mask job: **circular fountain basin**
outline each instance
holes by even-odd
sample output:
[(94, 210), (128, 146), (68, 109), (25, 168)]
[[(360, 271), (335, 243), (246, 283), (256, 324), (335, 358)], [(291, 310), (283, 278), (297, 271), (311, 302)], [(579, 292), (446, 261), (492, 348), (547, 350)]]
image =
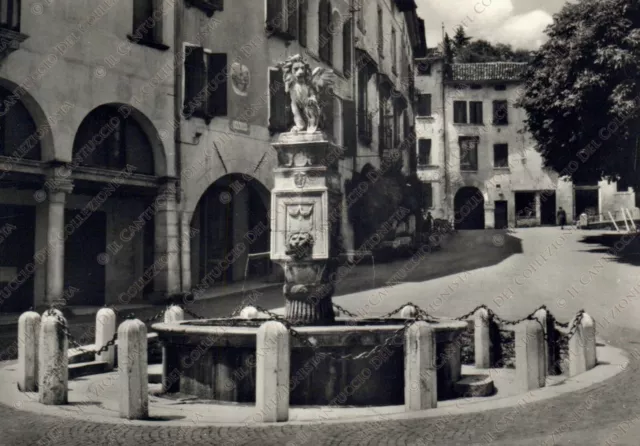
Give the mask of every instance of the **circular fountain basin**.
[[(404, 325), (405, 319), (338, 319), (332, 326), (296, 326), (295, 331), (315, 345), (314, 350), (295, 336), (290, 337), (291, 356), (290, 375), (290, 405), (314, 405), (369, 406), (400, 405), (404, 403), (404, 334), (397, 335)], [(165, 387), (169, 393), (179, 392), (202, 399), (244, 403), (255, 403), (256, 351), (256, 334), (264, 319), (230, 319), (226, 318), (153, 324), (152, 328), (156, 331), (163, 346)], [(460, 335), (467, 327), (467, 322), (444, 321), (432, 324), (436, 334), (436, 363), (438, 383), (438, 400), (444, 400), (456, 397), (455, 383), (461, 378)], [(369, 353), (375, 346), (380, 346), (374, 354)]]

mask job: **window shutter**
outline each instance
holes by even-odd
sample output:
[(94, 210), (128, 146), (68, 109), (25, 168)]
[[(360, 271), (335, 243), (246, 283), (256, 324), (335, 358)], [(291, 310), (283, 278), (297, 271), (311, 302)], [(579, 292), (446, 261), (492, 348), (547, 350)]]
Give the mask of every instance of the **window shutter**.
[(327, 63), (331, 63), (331, 49), (332, 43), (330, 39), (331, 34), (329, 31), (329, 25), (331, 18), (331, 3), (327, 0), (320, 0), (319, 7), (319, 53), (321, 60)]
[(357, 138), (355, 122), (356, 122), (356, 108), (355, 101), (343, 100), (343, 123), (344, 145), (346, 148), (345, 156), (351, 157), (356, 156), (357, 150)]
[(287, 0), (267, 0), (267, 31), (273, 32), (282, 28), (283, 24), (283, 1)]
[(227, 116), (227, 76), (228, 72), (227, 65), (227, 55), (223, 53), (208, 54), (208, 85), (209, 89), (207, 105), (208, 117), (218, 116)]
[(298, 18), (299, 22), (298, 29), (298, 39), (301, 46), (306, 47), (307, 45), (307, 26), (308, 0), (299, 0), (298, 7)]
[(287, 1), (288, 8), (286, 12), (288, 17), (287, 26), (288, 24), (287, 30), (290, 35), (297, 40), (299, 33), (299, 29), (298, 31), (299, 23), (298, 18), (299, 8), (297, 0), (284, 0)]
[(270, 103), (269, 124), (269, 129), (273, 132), (282, 132), (287, 131), (287, 108), (286, 103), (288, 94), (284, 92), (284, 88), (283, 75), (281, 70), (271, 69), (269, 73)]
[(198, 103), (198, 96), (205, 86), (206, 81), (205, 73), (204, 52), (202, 47), (190, 47), (186, 55), (184, 65), (185, 87), (184, 110), (184, 114), (188, 117), (192, 115), (198, 116), (202, 116), (205, 104), (202, 102)]
[(352, 20), (350, 19), (345, 22), (343, 29), (343, 72), (348, 78), (351, 74), (352, 64), (352, 36)]
[[(137, 30), (147, 19), (153, 15), (153, 4), (154, 0), (134, 0), (133, 9), (134, 7), (133, 16), (133, 33), (135, 36)], [(144, 28), (140, 28), (140, 34), (143, 35), (147, 32)]]

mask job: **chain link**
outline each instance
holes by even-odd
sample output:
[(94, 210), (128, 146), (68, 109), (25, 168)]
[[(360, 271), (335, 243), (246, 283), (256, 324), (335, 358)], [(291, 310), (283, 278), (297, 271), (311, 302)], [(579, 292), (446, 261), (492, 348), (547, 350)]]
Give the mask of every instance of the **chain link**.
[(576, 333), (585, 312), (584, 310), (580, 310), (576, 315), (572, 322), (572, 325), (569, 331), (566, 336), (569, 341), (575, 334)]
[(190, 316), (200, 320), (207, 319), (206, 317), (201, 316), (189, 309), (185, 307), (182, 307), (183, 311)]
[(354, 313), (347, 310), (341, 306), (337, 304), (333, 303), (333, 307), (341, 313), (353, 318), (359, 317), (358, 316), (358, 315)]

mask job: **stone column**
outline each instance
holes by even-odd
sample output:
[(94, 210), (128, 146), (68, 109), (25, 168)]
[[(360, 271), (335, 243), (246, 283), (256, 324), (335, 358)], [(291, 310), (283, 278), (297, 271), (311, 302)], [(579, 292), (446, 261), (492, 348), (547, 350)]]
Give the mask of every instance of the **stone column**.
[[(116, 332), (116, 314), (111, 308), (101, 308), (96, 315), (96, 324), (95, 347), (96, 349), (100, 349), (113, 339)], [(96, 355), (96, 361), (103, 361), (107, 363), (106, 370), (112, 370), (115, 365), (115, 345), (110, 347), (105, 351)]]
[(271, 219), (271, 259), (283, 266), (285, 277), (284, 293), (285, 299), (285, 316), (289, 321), (317, 325), (331, 324), (335, 319), (332, 300), (338, 256), (342, 248), (339, 242), (343, 187), (337, 165), (343, 149), (332, 144), (322, 132), (309, 133), (282, 133), (278, 142), (273, 144), (278, 154), (278, 167), (275, 171), (275, 186), (272, 192)]
[(118, 328), (118, 340), (119, 382), (120, 390), (119, 409), (121, 418), (134, 419), (143, 419), (148, 417), (148, 371), (147, 348), (147, 332), (145, 324), (138, 319), (124, 321)]
[(545, 382), (546, 374), (544, 356), (544, 343), (542, 327), (535, 321), (525, 321), (516, 328), (515, 348), (516, 352), (516, 380), (521, 391), (527, 391), (537, 389), (545, 386)]
[(63, 303), (64, 281), (64, 256), (65, 234), (65, 208), (66, 196), (73, 191), (73, 183), (65, 177), (66, 171), (62, 168), (56, 168), (54, 175), (49, 177), (45, 185), (47, 196), (46, 207), (47, 205), (46, 215), (47, 225), (46, 246), (38, 250), (35, 256), (37, 261), (45, 260), (45, 299), (47, 305)]
[(490, 329), (490, 320), (488, 311), (484, 308), (480, 308), (474, 316), (474, 345), (475, 367), (481, 369), (486, 369), (491, 367), (491, 352)]
[(287, 329), (282, 323), (275, 321), (268, 321), (261, 325), (257, 333), (256, 354), (256, 412), (255, 421), (270, 422), (287, 421), (289, 413), (290, 346), (289, 333)]
[(22, 314), (18, 321), (18, 387), (21, 392), (34, 392), (38, 390), (38, 349), (40, 330), (41, 317), (37, 312), (29, 311)]
[(165, 179), (165, 183), (160, 186), (158, 196), (154, 202), (157, 209), (155, 216), (155, 263), (158, 267), (158, 273), (154, 279), (154, 294), (159, 297), (180, 293), (180, 251), (178, 217), (176, 198), (176, 184), (174, 179)]
[(425, 321), (419, 321), (408, 327), (405, 336), (405, 411), (412, 411), (437, 407), (437, 400), (438, 396), (437, 387), (436, 348), (435, 331)]
[(191, 220), (193, 216), (193, 212), (183, 212), (181, 221), (182, 239), (181, 255), (182, 257), (182, 291), (185, 292), (191, 290), (192, 286), (191, 257)]
[(39, 376), (38, 382), (39, 390), (39, 401), (46, 405), (62, 405), (68, 403), (68, 340), (65, 329), (67, 323), (60, 310), (51, 310), (42, 315), (39, 340), (39, 362), (38, 366)]

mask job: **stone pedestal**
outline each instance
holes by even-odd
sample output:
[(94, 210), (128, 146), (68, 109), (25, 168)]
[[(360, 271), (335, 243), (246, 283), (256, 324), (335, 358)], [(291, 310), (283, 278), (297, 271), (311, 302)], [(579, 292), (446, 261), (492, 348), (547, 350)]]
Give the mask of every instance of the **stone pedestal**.
[(474, 333), (475, 367), (479, 369), (487, 369), (491, 367), (491, 350), (490, 327), (490, 320), (488, 311), (484, 308), (480, 308), (474, 316), (474, 320), (475, 328)]
[(137, 319), (124, 321), (118, 328), (118, 336), (119, 382), (120, 390), (119, 407), (120, 417), (128, 419), (143, 419), (148, 417), (148, 372), (147, 349), (147, 331), (144, 323)]
[(332, 144), (323, 132), (310, 133), (285, 133), (281, 135), (279, 141), (273, 145), (278, 154), (278, 166), (275, 170), (275, 186), (272, 192), (271, 219), (271, 259), (283, 266), (285, 277), (284, 293), (285, 299), (285, 317), (292, 322), (317, 325), (331, 324), (335, 319), (331, 298), (334, 292), (332, 276), (337, 267), (337, 258), (341, 248), (338, 241), (342, 215), (342, 188), (338, 166), (338, 161), (342, 155), (342, 148)]
[(37, 312), (29, 311), (22, 314), (18, 321), (18, 388), (23, 392), (33, 392), (37, 391), (38, 371), (38, 341), (40, 330), (41, 317)]
[[(100, 349), (113, 339), (113, 337), (116, 332), (116, 314), (111, 308), (101, 308), (96, 315), (96, 326), (95, 345), (96, 349)], [(96, 355), (96, 361), (103, 361), (107, 363), (107, 370), (112, 370), (115, 365), (115, 346), (111, 346), (105, 351)]]
[(39, 376), (39, 401), (46, 405), (60, 405), (67, 404), (68, 386), (68, 338), (65, 330), (67, 323), (60, 310), (52, 310), (46, 312), (41, 319), (39, 343), (39, 362), (38, 366)]

